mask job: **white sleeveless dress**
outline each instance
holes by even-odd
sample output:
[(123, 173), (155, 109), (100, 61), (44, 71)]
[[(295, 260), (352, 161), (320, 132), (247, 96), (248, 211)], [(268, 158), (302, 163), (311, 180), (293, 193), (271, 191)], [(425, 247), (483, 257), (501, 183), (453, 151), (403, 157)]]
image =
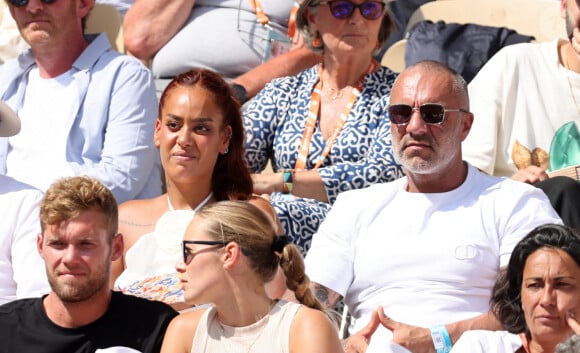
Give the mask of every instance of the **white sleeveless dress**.
[(124, 293), (152, 300), (156, 300), (171, 304), (183, 302), (183, 292), (178, 274), (175, 268), (181, 256), (181, 243), (185, 230), (195, 213), (191, 210), (175, 210), (166, 212), (158, 221), (153, 232), (141, 236), (138, 240), (127, 252), (125, 256), (126, 268), (115, 282), (114, 289)]
[(290, 328), (297, 311), (301, 308), (301, 304), (279, 300), (272, 308), (269, 314), (252, 325), (241, 327), (234, 327), (223, 325), (218, 321), (216, 308), (212, 307), (203, 314), (198, 324), (193, 341), (191, 351), (198, 353), (221, 353), (225, 352), (232, 353), (265, 352), (290, 353)]
[(153, 232), (141, 236), (138, 240), (125, 254), (125, 269), (115, 282), (114, 289), (127, 294), (153, 300), (161, 301), (169, 304), (184, 303), (183, 291), (179, 276), (176, 270), (176, 264), (182, 259), (181, 244), (187, 226), (193, 218), (196, 212), (210, 200), (213, 195), (211, 192), (194, 210), (175, 210), (167, 198), (170, 211), (162, 215), (158, 221)]

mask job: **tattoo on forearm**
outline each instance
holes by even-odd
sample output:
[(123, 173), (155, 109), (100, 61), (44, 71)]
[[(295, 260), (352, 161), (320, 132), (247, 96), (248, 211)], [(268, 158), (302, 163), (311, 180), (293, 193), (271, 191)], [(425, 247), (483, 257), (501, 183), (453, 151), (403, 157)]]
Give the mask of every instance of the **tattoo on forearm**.
[(317, 299), (322, 303), (324, 307), (328, 308), (332, 308), (338, 301), (340, 299), (340, 295), (319, 284), (315, 284), (313, 290), (314, 288), (314, 293)]
[(318, 300), (325, 305), (328, 304), (328, 295), (329, 297), (328, 289), (319, 285), (316, 285), (315, 288), (315, 294)]

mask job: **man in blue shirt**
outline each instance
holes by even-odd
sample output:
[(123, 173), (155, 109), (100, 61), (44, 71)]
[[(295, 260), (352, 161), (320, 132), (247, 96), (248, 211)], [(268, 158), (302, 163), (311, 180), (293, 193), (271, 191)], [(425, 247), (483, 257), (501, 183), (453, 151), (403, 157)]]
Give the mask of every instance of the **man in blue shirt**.
[(139, 198), (149, 198), (161, 194), (161, 180), (158, 154), (152, 139), (157, 110), (157, 101), (150, 71), (137, 60), (112, 50), (105, 34), (85, 37), (83, 28), (85, 19), (93, 6), (94, 0), (71, 0), (43, 1), (9, 0), (7, 4), (23, 38), (30, 46), (30, 50), (0, 66), (0, 98), (19, 114), (22, 122), (22, 131), (17, 135), (0, 141), (0, 172), (43, 190), (60, 176), (89, 175), (99, 180), (112, 190), (118, 202)]

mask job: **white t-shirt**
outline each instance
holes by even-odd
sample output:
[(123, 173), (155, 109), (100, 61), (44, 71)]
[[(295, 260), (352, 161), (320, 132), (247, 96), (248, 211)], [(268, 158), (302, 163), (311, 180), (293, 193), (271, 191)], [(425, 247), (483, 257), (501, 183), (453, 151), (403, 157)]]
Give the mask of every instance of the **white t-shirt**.
[(458, 341), (454, 345), (450, 353), (515, 353), (523, 344), (519, 335), (513, 334), (506, 331), (473, 330), (464, 332)]
[(44, 262), (38, 252), (36, 244), (37, 236), (40, 232), (39, 205), (42, 195), (40, 191), (6, 176), (0, 174), (0, 214), (2, 218), (0, 222), (0, 305), (16, 299), (39, 296), (48, 293), (50, 289), (46, 275)]
[[(66, 147), (68, 140), (69, 125), (73, 123), (77, 112), (70, 112), (72, 104), (62, 104), (69, 99), (79, 99), (78, 89), (74, 83), (70, 70), (54, 78), (46, 79), (40, 77), (38, 68), (33, 68), (30, 72), (28, 77), (29, 81), (26, 90), (23, 107), (19, 112), (22, 126), (18, 134), (9, 138), (9, 142), (11, 150), (7, 157), (7, 175), (16, 178), (41, 190), (46, 190), (58, 178), (76, 175), (67, 161)], [(33, 170), (42, 170), (42, 173), (31, 172), (31, 165), (35, 165)]]
[[(449, 192), (427, 194), (406, 192), (406, 178), (362, 189), (344, 192), (340, 195), (317, 233), (313, 237), (312, 246), (306, 258), (306, 271), (311, 280), (327, 287), (342, 295), (353, 317), (350, 332), (354, 333), (366, 325), (373, 310), (382, 305), (387, 315), (397, 321), (423, 327), (445, 324), (473, 317), (489, 311), (490, 293), (500, 267), (507, 265), (512, 249), (521, 238), (537, 225), (562, 222), (541, 190), (527, 184), (485, 175), (469, 165), (467, 178), (461, 186)], [(390, 335), (390, 331), (383, 329), (382, 334)]]
[[(580, 128), (580, 74), (567, 70), (560, 64), (557, 49), (558, 39), (550, 42), (540, 43), (526, 43), (507, 46), (490, 59), (478, 73), (469, 85), (470, 109), (474, 114), (474, 121), (471, 130), (462, 147), (464, 159), (478, 168), (490, 174), (500, 176), (511, 176), (518, 170), (512, 159), (512, 152), (516, 139), (522, 147), (519, 152), (530, 157), (534, 149), (538, 148), (549, 154), (556, 132), (567, 123), (575, 122), (576, 129)], [(566, 148), (571, 148), (577, 152), (569, 152), (569, 158), (577, 158), (580, 142), (569, 141)]]

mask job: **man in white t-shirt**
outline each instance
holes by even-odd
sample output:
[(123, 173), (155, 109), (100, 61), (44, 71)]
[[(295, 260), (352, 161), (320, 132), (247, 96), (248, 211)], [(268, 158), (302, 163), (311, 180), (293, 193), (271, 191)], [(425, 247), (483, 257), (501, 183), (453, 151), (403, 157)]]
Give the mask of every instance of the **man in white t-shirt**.
[[(465, 80), (443, 64), (427, 61), (408, 67), (396, 80), (391, 93), (388, 111), (391, 123), (394, 154), (405, 170), (406, 177), (395, 181), (341, 194), (314, 237), (306, 261), (306, 269), (319, 299), (332, 308), (342, 297), (353, 318), (350, 329), (352, 335), (346, 343), (347, 352), (421, 352), (446, 352), (466, 329), (500, 329), (500, 324), (489, 312), (490, 293), (500, 268), (507, 264), (513, 247), (529, 231), (542, 223), (562, 223), (542, 191), (529, 185), (486, 175), (462, 160), (461, 143), (467, 136), (473, 123)], [(379, 104), (387, 104), (386, 96)]]
[[(28, 185), (17, 181), (4, 175), (0, 175), (0, 214), (2, 218), (0, 222), (0, 305), (20, 298), (35, 297), (48, 293), (50, 289), (44, 268), (44, 262), (36, 250), (36, 239), (40, 231), (39, 206), (42, 196), (42, 192)], [(15, 135), (20, 129), (20, 121), (14, 112), (0, 100), (0, 138)]]

